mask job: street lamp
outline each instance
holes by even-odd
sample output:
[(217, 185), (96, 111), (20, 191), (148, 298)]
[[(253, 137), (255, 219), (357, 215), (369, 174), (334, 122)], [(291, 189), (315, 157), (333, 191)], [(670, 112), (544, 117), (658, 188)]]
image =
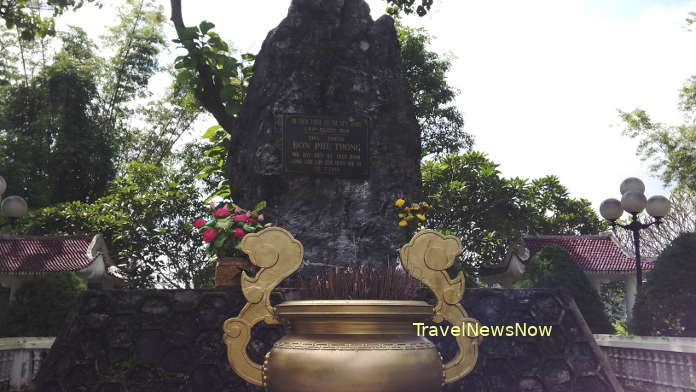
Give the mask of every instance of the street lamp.
[[(620, 191), (622, 195), (621, 200), (611, 198), (602, 202), (600, 206), (600, 214), (611, 223), (612, 227), (618, 226), (627, 230), (632, 231), (635, 252), (637, 289), (640, 289), (642, 282), (642, 270), (640, 250), (640, 231), (654, 225), (660, 226), (662, 218), (668, 214), (671, 206), (670, 200), (663, 196), (653, 196), (646, 200), (645, 193), (645, 185), (639, 178), (632, 177), (624, 180), (620, 186)], [(638, 214), (647, 209), (647, 213), (655, 219), (647, 223), (641, 223), (638, 218)], [(632, 216), (630, 224), (619, 224), (615, 221), (622, 216), (624, 211), (628, 212)]]
[(7, 188), (7, 184), (4, 178), (0, 175), (0, 214), (6, 216), (9, 221), (4, 224), (0, 224), (0, 228), (5, 226), (14, 224), (18, 219), (27, 213), (28, 207), (27, 203), (21, 196), (9, 196), (3, 199), (2, 196)]

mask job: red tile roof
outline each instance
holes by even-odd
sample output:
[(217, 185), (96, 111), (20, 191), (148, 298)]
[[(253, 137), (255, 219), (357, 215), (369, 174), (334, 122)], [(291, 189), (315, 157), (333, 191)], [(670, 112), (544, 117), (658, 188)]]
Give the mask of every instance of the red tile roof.
[(91, 237), (70, 238), (66, 237), (6, 237), (0, 236), (0, 273), (10, 273), (17, 274), (83, 270), (92, 263), (93, 259), (88, 256), (88, 250), (92, 241)]
[[(554, 244), (566, 249), (574, 260), (581, 266), (584, 271), (605, 271), (618, 272), (631, 271), (635, 270), (635, 258), (627, 254), (618, 244), (612, 235), (608, 234), (602, 234), (600, 235), (566, 236), (543, 236), (535, 237), (531, 236), (523, 237), (524, 244), (530, 250), (530, 258), (544, 247), (548, 245)], [(654, 261), (642, 261), (642, 270), (649, 270), (653, 269), (655, 264)]]

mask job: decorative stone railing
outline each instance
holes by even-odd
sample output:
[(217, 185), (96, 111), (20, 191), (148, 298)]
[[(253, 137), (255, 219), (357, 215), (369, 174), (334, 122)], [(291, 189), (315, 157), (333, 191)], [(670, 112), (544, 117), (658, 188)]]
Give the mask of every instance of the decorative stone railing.
[(14, 337), (10, 338), (0, 338), (0, 391), (20, 391), (29, 388), (37, 373), (42, 360), (45, 358), (55, 339), (54, 337)]
[(658, 337), (595, 335), (595, 339), (608, 358), (617, 377), (627, 391), (644, 392), (689, 392), (696, 391), (696, 338)]

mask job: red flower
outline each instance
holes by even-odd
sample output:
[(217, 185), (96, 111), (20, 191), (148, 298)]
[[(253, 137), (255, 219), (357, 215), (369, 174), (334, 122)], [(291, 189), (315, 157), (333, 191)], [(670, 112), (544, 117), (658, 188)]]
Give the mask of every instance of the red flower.
[(203, 227), (206, 223), (207, 223), (205, 219), (201, 218), (199, 218), (193, 222), (194, 227), (199, 228)]
[(234, 237), (240, 238), (242, 238), (247, 234), (242, 228), (238, 227), (235, 227), (232, 234)]
[(249, 217), (247, 220), (248, 223), (257, 223), (257, 219), (252, 217)]
[(233, 221), (236, 222), (247, 222), (250, 217), (250, 215), (249, 213), (245, 213), (245, 214), (236, 215), (233, 217)]
[(217, 229), (211, 228), (206, 230), (205, 230), (203, 234), (203, 241), (209, 243), (214, 242), (218, 235), (218, 233)]
[(230, 210), (228, 205), (227, 204), (213, 212), (213, 216), (216, 218), (224, 218), (230, 216), (231, 214)]

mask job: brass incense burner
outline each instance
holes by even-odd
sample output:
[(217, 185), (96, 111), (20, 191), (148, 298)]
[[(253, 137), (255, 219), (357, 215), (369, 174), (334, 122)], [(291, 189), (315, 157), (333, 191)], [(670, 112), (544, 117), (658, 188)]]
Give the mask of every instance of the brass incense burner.
[[(446, 272), (462, 249), (460, 239), (428, 230), (417, 233), (409, 243), (401, 248), (401, 262), (409, 274), (429, 287), (438, 301), (434, 307), (422, 301), (341, 300), (286, 301), (274, 308), (269, 301), (272, 290), (300, 267), (303, 259), (303, 245), (282, 228), (269, 228), (257, 233), (247, 235), (242, 242), (242, 250), (248, 254), (252, 263), (261, 268), (253, 278), (242, 273), (242, 290), (248, 302), (237, 317), (224, 322), (224, 337), (231, 366), (240, 377), (253, 384), (266, 387), (269, 392), (357, 392), (436, 392), (445, 384), (455, 382), (471, 372), (477, 360), (480, 337), (463, 335), (455, 337), (460, 351), (455, 358), (444, 364), (435, 346), (425, 338), (416, 335), (415, 322), (444, 321), (460, 326), (479, 322), (469, 317), (460, 304), (464, 290), (464, 277), (461, 273), (453, 280)], [(250, 340), (252, 327), (262, 321), (271, 324), (287, 324), (291, 332), (275, 343), (263, 364), (254, 363), (248, 356), (246, 347)]]

